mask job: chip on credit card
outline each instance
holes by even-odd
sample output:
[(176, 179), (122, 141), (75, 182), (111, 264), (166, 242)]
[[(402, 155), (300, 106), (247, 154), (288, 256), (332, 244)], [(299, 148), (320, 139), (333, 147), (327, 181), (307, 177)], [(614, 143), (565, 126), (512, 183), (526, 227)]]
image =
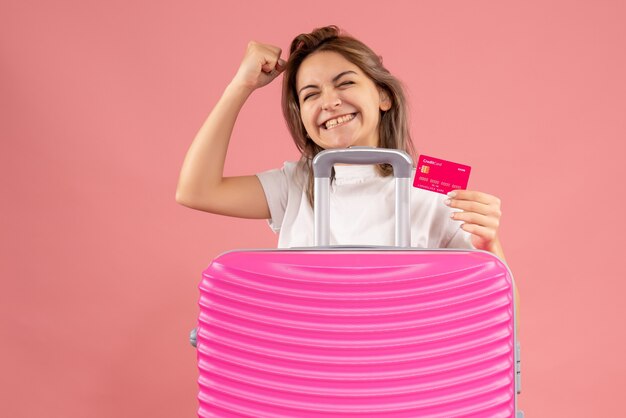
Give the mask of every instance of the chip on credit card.
[(457, 189), (466, 189), (468, 183), (471, 167), (466, 165), (456, 163), (424, 155), (420, 155), (418, 162), (417, 169), (413, 185), (418, 188), (444, 194)]

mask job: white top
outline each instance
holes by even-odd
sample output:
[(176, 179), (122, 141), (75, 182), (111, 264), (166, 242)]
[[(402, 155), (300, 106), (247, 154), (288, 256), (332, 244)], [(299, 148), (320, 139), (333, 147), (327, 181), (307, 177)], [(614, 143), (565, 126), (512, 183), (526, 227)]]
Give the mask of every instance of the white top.
[[(330, 245), (362, 245), (393, 246), (395, 241), (394, 233), (395, 221), (395, 180), (393, 176), (383, 177), (377, 173), (374, 165), (335, 165), (335, 180), (330, 187)], [(281, 169), (274, 169), (257, 174), (265, 193), (270, 211), (269, 225), (275, 233), (279, 233), (278, 248), (314, 246), (314, 222), (313, 211), (308, 202), (305, 190), (306, 180), (302, 171), (297, 169), (297, 162), (285, 162)], [(443, 203), (447, 196), (433, 192), (411, 187), (411, 246), (421, 248), (451, 248), (474, 249), (471, 243), (471, 234), (459, 228), (462, 222), (450, 219), (450, 213), (461, 210), (448, 207)]]

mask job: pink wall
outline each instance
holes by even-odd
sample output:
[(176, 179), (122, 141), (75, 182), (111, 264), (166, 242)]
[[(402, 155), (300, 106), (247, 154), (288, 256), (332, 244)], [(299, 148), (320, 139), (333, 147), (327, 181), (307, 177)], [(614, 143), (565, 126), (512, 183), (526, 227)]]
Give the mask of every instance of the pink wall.
[[(521, 294), (521, 332), (523, 348), (523, 392), (519, 401), (529, 417), (611, 417), (623, 410), (625, 290), (623, 197), (626, 99), (626, 7), (620, 1), (530, 1), (383, 2), (384, 10), (363, 6), (363, 0), (302, 2), (296, 10), (293, 2), (111, 1), (3, 1), (0, 8), (1, 237), (0, 345), (0, 417), (189, 417), (196, 412), (195, 352), (187, 343), (188, 330), (194, 326), (200, 272), (219, 252), (237, 248), (274, 247), (277, 240), (264, 221), (231, 219), (185, 209), (173, 201), (178, 172), (189, 143), (238, 66), (248, 39), (277, 44), (286, 50), (293, 35), (330, 23), (338, 24), (373, 47), (409, 89), (414, 137), (421, 152), (473, 166), (470, 187), (497, 195), (503, 200), (502, 242)], [(240, 116), (227, 161), (227, 175), (256, 173), (297, 157), (280, 116), (278, 83), (255, 93)]]

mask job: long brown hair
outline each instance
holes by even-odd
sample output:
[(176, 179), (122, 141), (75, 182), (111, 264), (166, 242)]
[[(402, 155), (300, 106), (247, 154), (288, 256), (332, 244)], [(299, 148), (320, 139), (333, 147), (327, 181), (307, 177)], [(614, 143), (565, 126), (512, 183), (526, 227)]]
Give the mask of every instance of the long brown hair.
[[(294, 38), (290, 47), (290, 54), (284, 73), (282, 95), (282, 109), (288, 128), (297, 147), (302, 155), (298, 165), (300, 169), (309, 174), (306, 191), (309, 203), (313, 206), (313, 190), (312, 159), (324, 149), (308, 137), (300, 115), (300, 108), (296, 86), (296, 77), (300, 66), (306, 57), (317, 51), (330, 51), (338, 53), (355, 65), (389, 96), (392, 102), (389, 110), (381, 112), (379, 124), (379, 142), (378, 147), (403, 150), (413, 157), (415, 156), (414, 146), (409, 133), (407, 105), (401, 82), (392, 75), (382, 64), (382, 58), (360, 41), (344, 33), (335, 25), (316, 29), (310, 33), (301, 34)], [(375, 168), (383, 176), (390, 176), (394, 171), (390, 164), (380, 164)], [(331, 182), (334, 177), (334, 168), (331, 177)]]

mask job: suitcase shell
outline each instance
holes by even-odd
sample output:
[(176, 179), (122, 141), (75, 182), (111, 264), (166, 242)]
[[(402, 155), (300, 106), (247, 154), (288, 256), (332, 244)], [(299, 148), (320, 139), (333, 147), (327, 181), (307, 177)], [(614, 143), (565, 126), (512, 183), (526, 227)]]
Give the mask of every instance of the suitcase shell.
[(220, 255), (204, 272), (201, 286), (198, 344), (200, 417), (516, 417), (516, 331), (512, 276), (504, 263), (490, 253), (476, 250), (437, 250), (356, 248), (326, 249), (234, 251)]
[[(506, 265), (491, 253), (475, 250), (410, 249), (409, 191), (412, 160), (403, 151), (363, 147), (320, 152), (313, 161), (315, 186), (315, 247), (284, 250), (249, 250), (226, 252), (214, 260), (202, 275), (197, 346), (199, 370), (199, 417), (307, 418), (352, 417), (521, 417), (515, 401), (520, 389), (519, 364), (512, 276)], [(329, 179), (333, 163), (373, 164), (379, 162), (392, 164), (396, 181), (396, 247), (329, 247)]]

